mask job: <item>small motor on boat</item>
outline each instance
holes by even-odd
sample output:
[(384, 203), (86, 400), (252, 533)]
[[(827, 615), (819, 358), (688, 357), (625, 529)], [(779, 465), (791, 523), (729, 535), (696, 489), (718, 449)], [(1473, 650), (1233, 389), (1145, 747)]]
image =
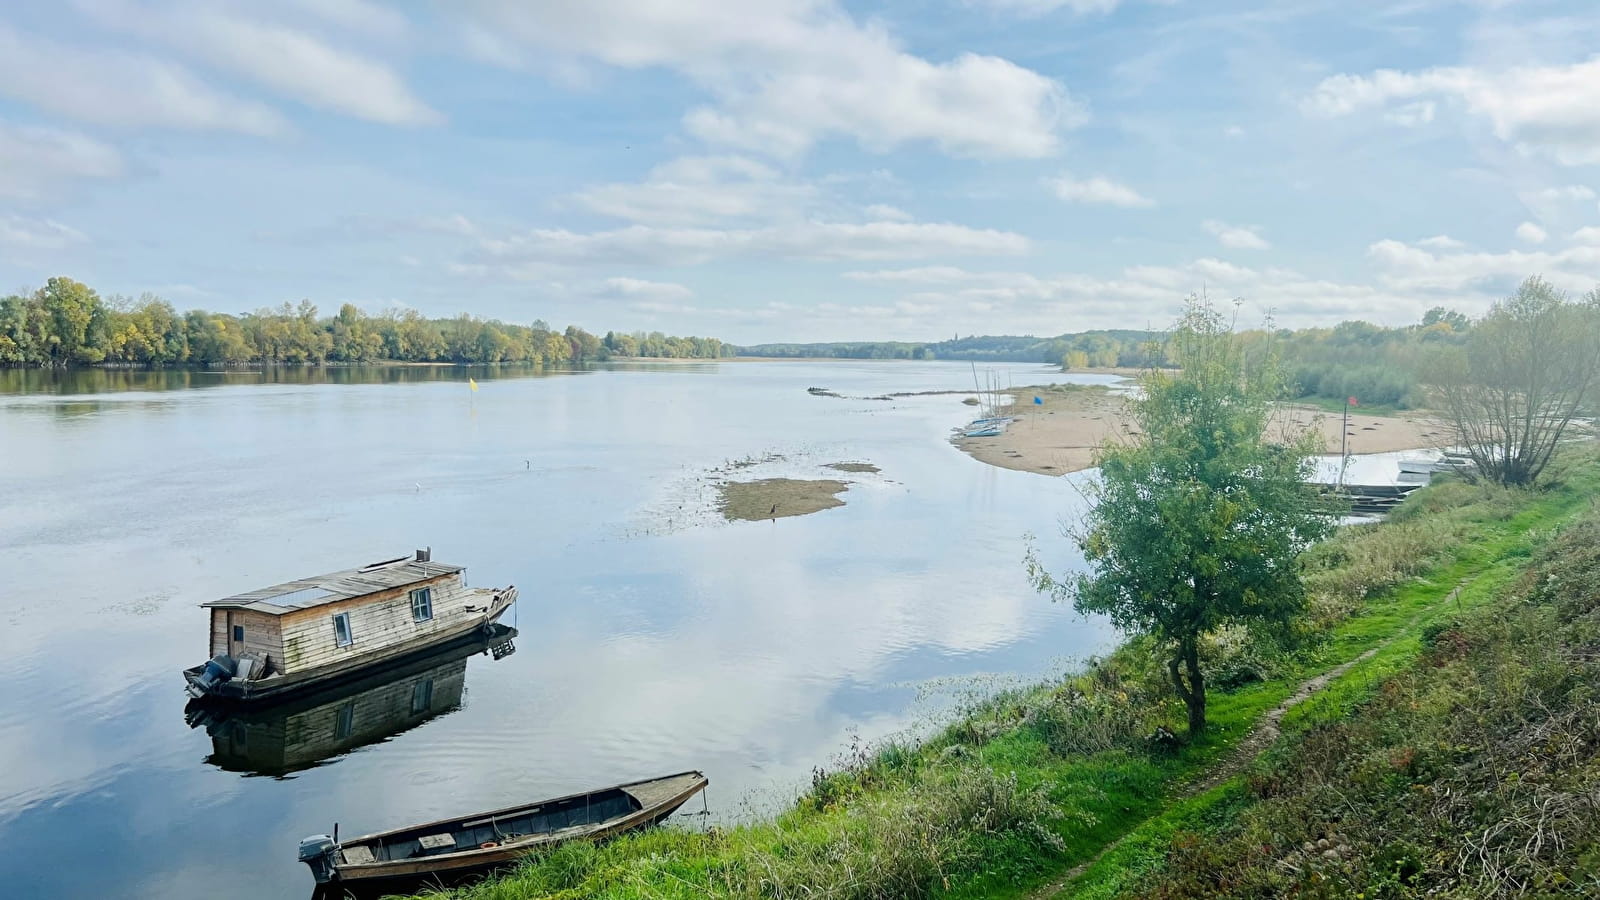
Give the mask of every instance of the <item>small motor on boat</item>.
[(337, 845), (332, 837), (326, 834), (319, 834), (303, 838), (299, 844), (298, 858), (310, 868), (317, 884), (326, 884), (333, 880), (336, 875), (332, 857)]
[(201, 672), (192, 678), (188, 686), (189, 693), (197, 699), (209, 693), (214, 686), (231, 679), (235, 673), (235, 663), (228, 654), (218, 654), (206, 663)]

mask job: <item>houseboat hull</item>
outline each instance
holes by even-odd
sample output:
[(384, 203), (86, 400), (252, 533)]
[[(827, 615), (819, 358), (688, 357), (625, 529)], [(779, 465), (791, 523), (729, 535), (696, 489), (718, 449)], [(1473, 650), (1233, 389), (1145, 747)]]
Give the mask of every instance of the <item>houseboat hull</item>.
[(446, 628), (441, 628), (409, 640), (396, 642), (383, 648), (312, 668), (254, 680), (236, 679), (208, 682), (202, 679), (206, 663), (183, 670), (188, 692), (196, 700), (239, 703), (276, 702), (360, 679), (382, 668), (403, 665), (419, 657), (429, 655), (459, 643), (467, 643), (492, 634), (498, 620), (517, 598), (516, 587), (511, 587), (497, 593), (490, 607), (483, 613)]
[(277, 778), (316, 766), (370, 744), (386, 740), (460, 708), (464, 695), (468, 661), (474, 655), (491, 655), (497, 660), (514, 652), (515, 628), (497, 623), (489, 636), (473, 635), (387, 667), (312, 688), (276, 702), (242, 704), (208, 698), (189, 701), (184, 712), (187, 725), (203, 729), (212, 740), (213, 753), (204, 761), (222, 770)]

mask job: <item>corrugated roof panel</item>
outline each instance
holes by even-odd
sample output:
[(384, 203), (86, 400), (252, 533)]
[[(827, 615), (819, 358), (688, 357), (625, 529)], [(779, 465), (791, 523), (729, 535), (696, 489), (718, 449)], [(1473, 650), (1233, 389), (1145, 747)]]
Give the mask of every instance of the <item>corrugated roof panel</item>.
[(275, 596), (266, 599), (275, 604), (281, 606), (305, 607), (315, 605), (334, 597), (341, 596), (338, 592), (332, 591), (322, 587), (318, 586), (294, 590)]
[(300, 579), (235, 595), (216, 601), (200, 604), (205, 607), (244, 607), (277, 614), (316, 606), (341, 599), (352, 598), (463, 571), (465, 567), (436, 562), (401, 558), (376, 567), (370, 566)]

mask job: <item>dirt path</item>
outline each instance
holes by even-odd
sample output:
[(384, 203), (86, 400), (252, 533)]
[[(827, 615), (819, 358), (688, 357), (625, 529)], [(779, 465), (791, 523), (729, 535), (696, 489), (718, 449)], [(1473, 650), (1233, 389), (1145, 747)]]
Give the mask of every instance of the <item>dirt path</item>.
[[(1240, 774), (1281, 736), (1281, 721), (1287, 713), (1357, 665), (1373, 657), (1404, 634), (1410, 632), (1424, 616), (1457, 598), (1466, 585), (1470, 583), (1470, 579), (1461, 583), (1441, 599), (1419, 611), (1395, 634), (1351, 660), (1333, 667), (1303, 682), (1293, 694), (1267, 713), (1225, 759), (1207, 771), (1199, 778), (1184, 785), (1174, 797), (1174, 801), (1189, 798), (1205, 792)], [(1030, 895), (1030, 900), (1044, 900), (1061, 897), (1069, 885), (1131, 834), (1132, 830), (1103, 848), (1094, 857), (1076, 866)]]

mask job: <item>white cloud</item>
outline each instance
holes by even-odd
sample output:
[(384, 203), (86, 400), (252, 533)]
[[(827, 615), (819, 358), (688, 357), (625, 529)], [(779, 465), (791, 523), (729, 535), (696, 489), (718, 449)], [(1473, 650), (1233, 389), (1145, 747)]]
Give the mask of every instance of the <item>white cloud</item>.
[(929, 266), (913, 268), (846, 272), (843, 277), (853, 280), (872, 282), (893, 282), (939, 284), (956, 283), (989, 277), (986, 273), (974, 273), (957, 267), (945, 266)]
[(642, 183), (608, 183), (581, 192), (573, 198), (581, 205), (600, 214), (642, 224), (663, 225), (703, 225), (732, 220), (775, 219), (797, 214), (815, 198), (816, 190), (809, 185), (788, 180), (772, 167), (737, 155), (713, 157), (682, 157), (653, 168)]
[(869, 204), (864, 211), (868, 217), (875, 220), (890, 221), (911, 221), (914, 217), (904, 210), (894, 206), (885, 204)]
[(694, 135), (709, 142), (787, 155), (802, 153), (818, 140), (832, 136), (853, 137), (869, 150), (882, 153), (908, 142), (929, 141), (953, 156), (1038, 158), (1053, 154), (1057, 147), (1056, 126), (1080, 122), (1083, 114), (1055, 81), (999, 58), (967, 53), (948, 63), (936, 64), (890, 49), (886, 39), (873, 32), (873, 40), (857, 52), (819, 65), (816, 71), (763, 79), (760, 88), (726, 97), (720, 107), (695, 108), (685, 118), (685, 127)]
[(0, 121), (0, 198), (37, 199), (59, 183), (75, 179), (105, 179), (119, 177), (124, 171), (123, 159), (115, 148), (78, 133), (52, 128), (14, 125)]
[(351, 31), (371, 37), (394, 40), (404, 37), (409, 32), (409, 22), (402, 13), (365, 0), (282, 0), (288, 5), (304, 13)]
[(79, 49), (15, 31), (0, 23), (0, 93), (60, 116), (105, 125), (130, 127), (151, 125), (185, 129), (232, 131), (271, 136), (289, 130), (279, 113), (264, 105), (223, 94), (204, 85), (182, 67), (142, 55), (104, 49)]
[(719, 259), (746, 257), (769, 257), (812, 260), (878, 260), (957, 256), (1019, 255), (1029, 249), (1028, 239), (1016, 233), (939, 223), (872, 222), (863, 224), (816, 222), (800, 222), (753, 229), (666, 228), (637, 225), (610, 231), (578, 233), (562, 229), (537, 229), (505, 238), (484, 240), (467, 265), (479, 274), (491, 274), (494, 270), (526, 272), (540, 266), (604, 264), (696, 265)]
[(703, 0), (681, 3), (643, 3), (636, 0), (594, 0), (581, 4), (532, 4), (508, 0), (473, 0), (472, 46), (491, 63), (516, 66), (532, 55), (549, 68), (551, 58), (595, 61), (623, 68), (663, 67), (682, 73), (712, 94), (717, 102), (690, 111), (683, 121), (689, 132), (706, 141), (776, 155), (794, 155), (829, 137), (850, 137), (872, 151), (886, 151), (905, 143), (928, 142), (953, 155), (983, 157), (1044, 157), (1057, 151), (1056, 129), (1082, 122), (1085, 113), (1058, 82), (1001, 58), (967, 53), (946, 62), (932, 62), (904, 51), (880, 23), (860, 24), (834, 0), (776, 0), (762, 4), (738, 0)]
[[(1417, 321), (1425, 310), (1441, 301), (1435, 293), (1424, 290), (1399, 290), (1384, 284), (1343, 283), (1314, 278), (1289, 269), (1246, 267), (1213, 258), (1200, 258), (1177, 266), (1130, 266), (1110, 278), (1074, 272), (1047, 276), (1015, 271), (973, 271), (947, 266), (851, 272), (845, 277), (863, 283), (915, 288), (876, 309), (908, 330), (932, 316), (954, 328), (980, 330), (996, 319), (1014, 323), (1011, 327), (1042, 334), (1099, 327), (1165, 327), (1177, 317), (1185, 296), (1204, 287), (1215, 297), (1243, 297), (1251, 310), (1271, 311), (1276, 322), (1287, 327), (1324, 324), (1337, 319), (1358, 318), (1394, 324)], [(1452, 297), (1452, 303), (1467, 309), (1486, 308), (1493, 298), (1486, 293)], [(901, 303), (916, 305), (917, 315), (902, 315)]]
[(1576, 230), (1571, 236), (1571, 240), (1575, 243), (1593, 246), (1600, 246), (1600, 226), (1586, 226)]
[(1523, 222), (1515, 229), (1515, 233), (1518, 238), (1526, 242), (1536, 244), (1542, 243), (1547, 239), (1548, 235), (1544, 229), (1532, 222)]
[(1073, 179), (1070, 175), (1065, 174), (1045, 180), (1060, 199), (1069, 202), (1098, 205), (1107, 205), (1128, 208), (1151, 207), (1155, 205), (1154, 201), (1142, 195), (1132, 188), (1101, 176), (1096, 176), (1081, 180)]
[(1597, 195), (1593, 189), (1584, 185), (1567, 185), (1563, 186), (1545, 188), (1535, 192), (1534, 196), (1544, 201), (1574, 201), (1583, 202), (1596, 200)]
[(1258, 226), (1235, 226), (1216, 220), (1207, 220), (1201, 224), (1204, 230), (1216, 237), (1222, 246), (1233, 249), (1267, 250), (1271, 245), (1260, 235)]
[(1583, 244), (1578, 235), (1573, 235), (1577, 245), (1554, 251), (1511, 250), (1499, 253), (1479, 252), (1435, 252), (1394, 240), (1377, 241), (1368, 248), (1368, 255), (1379, 267), (1379, 280), (1391, 288), (1408, 291), (1502, 293), (1529, 275), (1538, 274), (1562, 288), (1583, 291), (1600, 282), (1600, 246)]
[(433, 216), (425, 215), (413, 217), (393, 224), (398, 229), (408, 228), (418, 231), (460, 236), (473, 236), (479, 233), (478, 226), (461, 213)]
[(1430, 123), (1434, 120), (1437, 108), (1435, 103), (1430, 101), (1421, 101), (1415, 103), (1407, 104), (1386, 112), (1384, 116), (1385, 120), (1391, 123), (1406, 127), (1414, 127)]
[(1575, 213), (1582, 212), (1585, 219), (1597, 196), (1594, 190), (1580, 183), (1536, 189), (1525, 189), (1518, 192), (1518, 196), (1530, 214), (1530, 218), (1551, 225), (1569, 225), (1579, 218)]
[(691, 289), (681, 284), (638, 279), (629, 277), (612, 277), (603, 281), (604, 293), (629, 299), (661, 303), (684, 300), (694, 295)]
[(85, 12), (101, 24), (168, 45), (211, 66), (248, 78), (268, 89), (311, 106), (385, 124), (416, 125), (439, 123), (442, 117), (410, 92), (398, 75), (386, 65), (355, 52), (334, 47), (308, 33), (280, 24), (261, 20), (222, 5), (175, 2), (144, 4), (123, 0), (77, 0)]
[(1445, 235), (1441, 234), (1417, 241), (1418, 246), (1445, 250), (1465, 248), (1465, 243)]
[(88, 242), (87, 236), (76, 229), (53, 220), (26, 217), (13, 214), (0, 215), (0, 247), (8, 251), (48, 251), (59, 250)]
[[(1472, 114), (1488, 119), (1495, 136), (1521, 147), (1543, 151), (1565, 165), (1600, 164), (1600, 57), (1569, 65), (1525, 66), (1494, 70), (1466, 67), (1443, 67), (1414, 72), (1381, 69), (1367, 76), (1341, 74), (1324, 79), (1301, 106), (1309, 115), (1344, 116), (1366, 109), (1385, 108), (1397, 101), (1418, 101), (1422, 98), (1440, 97), (1456, 101)], [(1425, 118), (1412, 114), (1411, 119), (1432, 119), (1431, 109)]]

